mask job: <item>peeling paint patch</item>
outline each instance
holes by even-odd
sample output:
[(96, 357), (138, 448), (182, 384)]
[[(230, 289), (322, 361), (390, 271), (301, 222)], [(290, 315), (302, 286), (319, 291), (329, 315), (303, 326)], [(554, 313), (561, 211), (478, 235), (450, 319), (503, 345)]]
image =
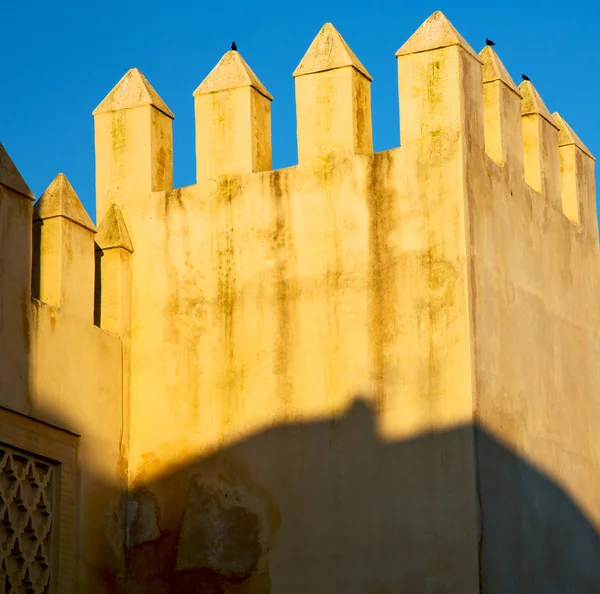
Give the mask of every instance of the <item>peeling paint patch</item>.
[(240, 491), (227, 485), (209, 484), (204, 482), (198, 477), (191, 482), (189, 504), (185, 513), (178, 546), (176, 566), (176, 570), (199, 570), (208, 569), (228, 579), (245, 579), (252, 575), (257, 568), (262, 551), (260, 539), (260, 521), (257, 515), (242, 505), (242, 495)]
[(160, 537), (159, 520), (159, 509), (155, 498), (147, 489), (142, 489), (136, 493), (135, 499), (129, 501), (127, 507), (127, 541), (128, 547), (133, 547), (140, 544), (156, 540)]

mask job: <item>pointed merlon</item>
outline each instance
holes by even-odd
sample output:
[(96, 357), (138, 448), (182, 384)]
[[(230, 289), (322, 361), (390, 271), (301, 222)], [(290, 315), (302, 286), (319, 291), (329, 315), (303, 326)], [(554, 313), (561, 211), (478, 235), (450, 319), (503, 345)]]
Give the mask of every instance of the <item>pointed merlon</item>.
[(477, 54), (454, 27), (444, 14), (440, 11), (436, 11), (427, 19), (396, 53), (396, 57), (418, 53), (457, 45), (479, 61), (481, 61)]
[(494, 50), (490, 46), (486, 46), (481, 51), (479, 55), (483, 63), (482, 70), (483, 83), (489, 83), (497, 80), (503, 82), (506, 86), (520, 97), (521, 95), (517, 86), (508, 73), (505, 67)]
[(370, 81), (374, 80), (350, 48), (339, 32), (335, 28), (331, 23), (326, 23), (321, 29), (313, 41), (299, 64), (293, 73), (293, 77), (295, 77), (345, 67), (352, 66)]
[(558, 128), (551, 115), (536, 89), (530, 81), (524, 81), (518, 86), (522, 97), (521, 106), (521, 115), (524, 116), (537, 114), (558, 130)]
[(93, 115), (149, 105), (154, 107), (173, 120), (175, 117), (165, 103), (143, 75), (136, 67), (128, 71), (95, 110), (93, 111)]
[(35, 196), (29, 188), (2, 144), (0, 142), (0, 184), (21, 195), (31, 200), (35, 200)]
[(104, 250), (115, 248), (122, 248), (130, 252), (134, 252), (130, 236), (122, 214), (120, 210), (116, 204), (112, 204), (99, 225), (95, 240), (97, 245)]
[(552, 116), (559, 129), (558, 138), (558, 142), (559, 146), (574, 145), (595, 161), (595, 158), (590, 151), (584, 144), (564, 119), (557, 111)]
[(244, 87), (251, 87), (268, 99), (272, 101), (273, 97), (271, 95), (245, 61), (237, 50), (231, 50), (226, 52), (218, 63), (192, 94), (195, 98), (200, 95)]
[(34, 206), (34, 213), (33, 220), (45, 220), (56, 217), (63, 217), (95, 233), (96, 231), (95, 227), (80, 201), (73, 188), (64, 174), (60, 172), (51, 183)]

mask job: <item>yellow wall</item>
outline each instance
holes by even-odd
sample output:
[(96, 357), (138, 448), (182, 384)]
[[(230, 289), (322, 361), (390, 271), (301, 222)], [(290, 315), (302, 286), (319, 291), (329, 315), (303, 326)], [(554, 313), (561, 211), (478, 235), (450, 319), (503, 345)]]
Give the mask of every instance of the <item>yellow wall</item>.
[[(489, 160), (475, 162), (477, 169), (473, 174), (475, 191), (469, 197), (472, 261), (472, 308), (477, 394), (475, 417), (481, 427), (545, 476), (549, 476), (588, 520), (588, 535), (576, 522), (571, 509), (555, 505), (552, 492), (538, 492), (536, 476), (515, 465), (500, 465), (495, 447), (487, 437), (479, 437), (479, 478), (483, 504), (484, 532), (482, 552), (484, 580), (492, 593), (521, 589), (525, 591), (568, 591), (574, 582), (581, 591), (598, 588), (598, 574), (592, 567), (600, 552), (597, 535), (600, 524), (599, 434), (600, 394), (600, 320), (598, 307), (599, 263), (593, 161), (586, 148), (557, 113), (552, 117), (542, 103), (539, 109), (542, 115), (522, 115), (526, 159), (537, 172), (536, 181), (545, 180), (541, 194), (521, 176), (522, 144), (507, 132), (502, 137), (506, 150), (503, 168)], [(544, 572), (532, 571), (521, 562), (533, 554), (553, 560)], [(495, 113), (501, 127), (507, 131), (518, 123), (518, 114), (511, 108)], [(548, 147), (540, 151), (526, 139), (534, 127)], [(535, 91), (528, 82), (520, 86), (523, 106)], [(507, 102), (519, 105), (519, 96), (509, 92)]]
[[(138, 70), (130, 70), (95, 111), (98, 233), (65, 179), (57, 178), (37, 207), (31, 240), (31, 200), (1, 185), (0, 223), (15, 216), (41, 256), (33, 262), (34, 297), (25, 325), (10, 328), (23, 356), (11, 369), (10, 394), (1, 403), (80, 433), (82, 529), (80, 584), (144, 593), (189, 591), (218, 592), (449, 592), (564, 591), (574, 578), (581, 592), (600, 588), (600, 575), (593, 562), (600, 552), (598, 408), (599, 373), (598, 247), (593, 158), (559, 114), (550, 114), (531, 82), (517, 88), (491, 47), (477, 55), (440, 12), (433, 14), (397, 52), (401, 147), (373, 154), (369, 74), (332, 25), (324, 25), (295, 71), (299, 165), (271, 171), (270, 94), (238, 53), (229, 51), (194, 92), (197, 140), (197, 185), (172, 189), (172, 113)], [(12, 312), (29, 292), (24, 260), (9, 270), (21, 279), (19, 291), (0, 274), (0, 287)], [(12, 250), (13, 235), (2, 232), (0, 240)], [(126, 549), (129, 580), (122, 580)], [(3, 329), (0, 348), (12, 344)]]
[[(124, 577), (124, 511), (126, 499), (126, 458), (122, 449), (124, 427), (121, 341), (119, 337), (94, 326), (94, 228), (67, 179), (60, 174), (32, 210), (33, 196), (18, 174), (7, 176), (7, 169), (17, 170), (0, 146), (3, 162), (0, 171), (1, 270), (0, 277), (0, 358), (2, 365), (0, 384), (0, 405), (44, 423), (48, 423), (78, 434), (78, 467), (75, 494), (60, 501), (60, 506), (76, 507), (74, 519), (60, 529), (65, 531), (63, 540), (77, 542), (77, 549), (69, 549), (69, 565), (74, 565), (73, 576), (82, 587), (93, 584), (94, 592), (115, 592), (116, 576)], [(44, 434), (49, 430), (41, 427), (32, 454), (53, 458), (52, 452), (46, 450)], [(17, 429), (0, 425), (0, 441), (19, 447), (12, 439)], [(32, 431), (24, 419), (21, 431)], [(43, 295), (51, 304), (36, 299)]]

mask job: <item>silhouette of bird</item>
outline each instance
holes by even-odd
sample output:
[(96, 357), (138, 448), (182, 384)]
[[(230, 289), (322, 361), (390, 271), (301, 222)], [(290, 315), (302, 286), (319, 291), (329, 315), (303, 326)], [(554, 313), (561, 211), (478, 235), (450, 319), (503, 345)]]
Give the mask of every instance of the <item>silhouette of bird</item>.
[(487, 38), (486, 39), (486, 45), (489, 46), (495, 46), (496, 44), (491, 40)]
[(530, 79), (527, 75), (523, 74), (522, 75), (522, 79), (525, 81), (530, 81)]
[(231, 50), (236, 51), (237, 51), (237, 46), (235, 42), (236, 41), (232, 42), (231, 46)]

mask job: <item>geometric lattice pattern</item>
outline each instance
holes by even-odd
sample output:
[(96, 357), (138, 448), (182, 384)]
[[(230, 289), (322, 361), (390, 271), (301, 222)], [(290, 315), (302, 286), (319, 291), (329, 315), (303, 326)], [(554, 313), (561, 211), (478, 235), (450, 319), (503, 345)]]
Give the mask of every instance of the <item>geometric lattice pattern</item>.
[(5, 594), (49, 594), (50, 582), (52, 532), (54, 516), (53, 499), (56, 466), (0, 443), (0, 576), (4, 575), (5, 584), (0, 584), (0, 593), (4, 585)]

